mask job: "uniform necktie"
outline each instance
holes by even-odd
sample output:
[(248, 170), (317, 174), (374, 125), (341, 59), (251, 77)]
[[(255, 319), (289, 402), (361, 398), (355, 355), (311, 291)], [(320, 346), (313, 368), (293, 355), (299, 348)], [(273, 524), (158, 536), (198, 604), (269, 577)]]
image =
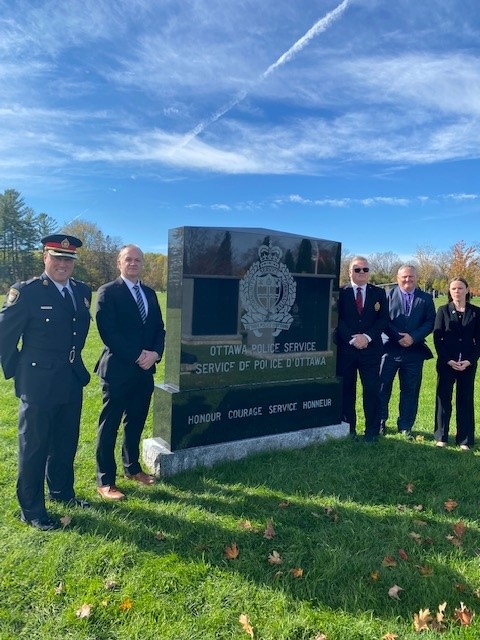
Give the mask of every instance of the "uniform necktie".
[(134, 284), (133, 288), (135, 292), (137, 304), (140, 314), (142, 321), (142, 323), (145, 323), (147, 315), (143, 299), (141, 294), (139, 284)]
[(408, 293), (407, 293), (405, 297), (405, 314), (409, 316), (410, 312), (412, 304), (412, 294)]
[(62, 291), (66, 302), (66, 304), (70, 311), (73, 317), (74, 314), (75, 316), (75, 308), (72, 296), (69, 291), (67, 287), (63, 287)]
[(357, 287), (356, 294), (356, 305), (358, 313), (361, 314), (363, 309), (363, 300), (361, 287)]

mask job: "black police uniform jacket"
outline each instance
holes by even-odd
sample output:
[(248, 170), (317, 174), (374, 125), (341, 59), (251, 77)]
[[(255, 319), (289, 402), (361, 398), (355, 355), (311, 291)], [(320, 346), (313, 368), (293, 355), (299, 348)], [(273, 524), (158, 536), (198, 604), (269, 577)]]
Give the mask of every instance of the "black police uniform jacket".
[(87, 385), (90, 377), (81, 356), (90, 325), (91, 290), (85, 283), (69, 278), (76, 302), (76, 311), (73, 317), (71, 309), (56, 285), (44, 274), (38, 278), (15, 284), (9, 291), (4, 305), (0, 311), (0, 357), (3, 371), (6, 379), (15, 377), (15, 394), (26, 402), (49, 406), (68, 402), (73, 384)]

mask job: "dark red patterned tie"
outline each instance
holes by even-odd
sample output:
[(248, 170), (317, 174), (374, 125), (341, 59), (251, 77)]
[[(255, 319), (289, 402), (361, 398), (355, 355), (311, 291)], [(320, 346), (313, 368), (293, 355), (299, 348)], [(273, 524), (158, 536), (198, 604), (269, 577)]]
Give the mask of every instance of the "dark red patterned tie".
[(362, 291), (360, 287), (357, 287), (356, 294), (356, 305), (358, 313), (361, 314), (363, 309), (363, 304)]

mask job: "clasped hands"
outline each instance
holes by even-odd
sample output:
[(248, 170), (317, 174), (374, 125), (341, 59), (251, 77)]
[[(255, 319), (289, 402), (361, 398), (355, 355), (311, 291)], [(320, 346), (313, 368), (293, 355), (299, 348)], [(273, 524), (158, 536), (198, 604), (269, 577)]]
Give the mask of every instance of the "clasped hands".
[(454, 361), (456, 360), (449, 360), (447, 364), (453, 369), (456, 371), (463, 371), (471, 365), (470, 361), (466, 360)]
[(155, 364), (158, 359), (158, 353), (154, 351), (142, 350), (140, 355), (136, 362), (142, 369), (147, 370), (151, 368)]
[(354, 334), (349, 342), (350, 345), (358, 349), (364, 349), (368, 346), (369, 342), (369, 341), (365, 334)]

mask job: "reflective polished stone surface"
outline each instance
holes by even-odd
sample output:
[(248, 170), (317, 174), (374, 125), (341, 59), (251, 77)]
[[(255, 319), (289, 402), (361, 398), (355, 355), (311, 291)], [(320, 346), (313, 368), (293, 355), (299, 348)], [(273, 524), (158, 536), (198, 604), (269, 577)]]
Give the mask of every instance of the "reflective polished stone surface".
[[(225, 400), (235, 392), (239, 411), (251, 405), (241, 404), (253, 398), (255, 406), (271, 406), (265, 398), (287, 393), (291, 381), (300, 402), (304, 395), (301, 382), (317, 387), (322, 381), (330, 387), (339, 387), (335, 375), (336, 348), (332, 339), (337, 320), (337, 305), (341, 247), (338, 242), (261, 229), (183, 227), (170, 230), (169, 243), (167, 309), (167, 332), (165, 358), (165, 385), (156, 391), (163, 399), (155, 403), (155, 434), (161, 435), (174, 449), (249, 437), (251, 431), (270, 433), (304, 427), (300, 412), (287, 418), (275, 414), (245, 415), (246, 420), (232, 419), (222, 413)], [(220, 410), (222, 419), (203, 420), (201, 429), (195, 417), (184, 420), (183, 416), (215, 416)], [(335, 391), (331, 420), (339, 418), (339, 402)], [(209, 408), (198, 412), (198, 404), (204, 401)]]

